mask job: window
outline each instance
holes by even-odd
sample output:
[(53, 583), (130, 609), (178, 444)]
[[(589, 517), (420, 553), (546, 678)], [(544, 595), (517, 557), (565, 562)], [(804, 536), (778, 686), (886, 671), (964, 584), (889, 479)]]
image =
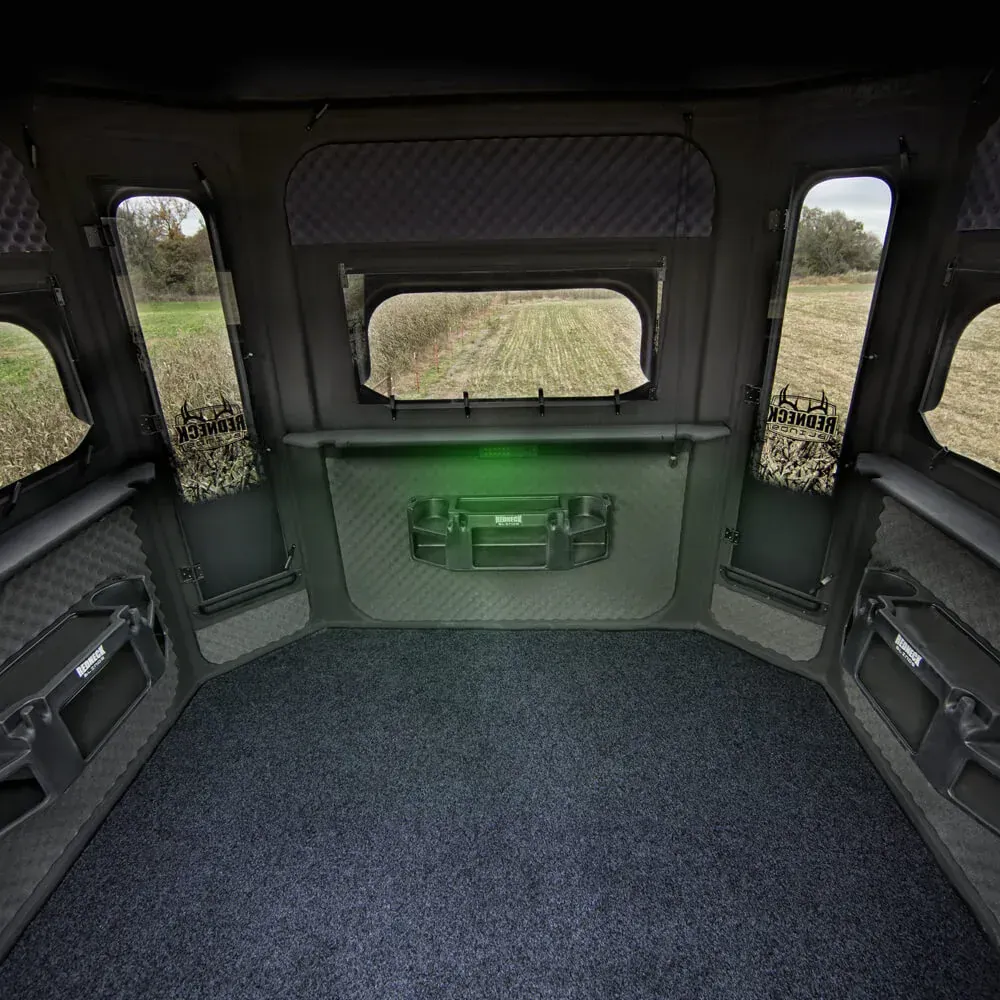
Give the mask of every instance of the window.
[(5, 487), (51, 465), (72, 454), (79, 446), (89, 430), (89, 425), (72, 412), (52, 355), (38, 337), (22, 326), (0, 322), (0, 488)]
[(829, 494), (833, 491), (847, 418), (850, 411), (892, 204), (892, 192), (881, 178), (856, 176), (818, 182), (806, 194), (797, 225), (790, 277), (769, 393), (762, 419), (762, 439), (755, 458), (755, 473), (762, 481), (796, 491)]
[(925, 420), (939, 445), (1000, 473), (1000, 402), (997, 395), (997, 385), (1000, 380), (1000, 303), (983, 310), (965, 327), (955, 347), (939, 402), (933, 409), (925, 413)]
[[(404, 400), (461, 399), (465, 391), (471, 399), (535, 398), (541, 388), (546, 398), (608, 396), (636, 389), (649, 381), (642, 367), (643, 323), (637, 306), (622, 292), (598, 287), (520, 290), (404, 292), (387, 297), (373, 309), (367, 326), (370, 373), (363, 384), (382, 395)], [(352, 306), (352, 289), (344, 294), (353, 328), (358, 305)]]
[(198, 502), (241, 490), (260, 478), (233, 351), (231, 330), (223, 310), (212, 249), (203, 215), (193, 203), (183, 198), (135, 196), (125, 200), (118, 206), (115, 222), (122, 255), (135, 302), (140, 342), (148, 357), (154, 389), (173, 454), (179, 489), (185, 501)]

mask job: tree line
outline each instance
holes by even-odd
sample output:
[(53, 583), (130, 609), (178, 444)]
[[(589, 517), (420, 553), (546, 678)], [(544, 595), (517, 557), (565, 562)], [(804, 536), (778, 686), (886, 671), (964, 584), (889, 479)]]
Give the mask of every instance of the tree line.
[(883, 244), (876, 235), (865, 230), (862, 222), (850, 218), (841, 210), (826, 211), (816, 207), (804, 207), (800, 216), (792, 264), (792, 275), (796, 277), (837, 275), (853, 271), (874, 272), (878, 270)]
[(184, 233), (184, 225), (198, 210), (186, 199), (163, 197), (133, 197), (119, 205), (116, 217), (118, 232), (135, 297), (138, 301), (174, 300), (218, 295), (218, 287), (208, 234), (199, 213), (199, 228), (190, 235)]

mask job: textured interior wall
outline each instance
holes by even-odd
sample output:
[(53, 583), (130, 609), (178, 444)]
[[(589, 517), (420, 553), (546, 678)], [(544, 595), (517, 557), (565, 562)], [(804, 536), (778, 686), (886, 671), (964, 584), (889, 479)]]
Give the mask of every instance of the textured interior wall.
[[(949, 609), (994, 646), (1000, 647), (1000, 572), (982, 562), (979, 558), (895, 500), (886, 497), (871, 555), (872, 565), (904, 569), (934, 593)], [(872, 738), (882, 755), (981, 899), (986, 912), (993, 915), (992, 934), (1000, 942), (1000, 838), (938, 792), (927, 782), (910, 755), (851, 677), (841, 674), (848, 706)]]
[(825, 630), (823, 626), (770, 603), (717, 583), (713, 589), (711, 613), (717, 624), (723, 629), (796, 661), (809, 661), (819, 653)]
[(987, 564), (974, 554), (892, 498), (886, 498), (871, 556), (872, 565), (904, 569), (930, 590), (953, 612), (984, 639), (1000, 650), (1000, 572)]
[[(348, 590), (355, 607), (375, 620), (424, 622), (637, 620), (655, 614), (669, 602), (674, 591), (687, 471), (687, 453), (680, 454), (674, 467), (664, 453), (587, 454), (498, 459), (413, 454), (408, 456), (332, 458), (327, 460), (331, 495)], [(412, 497), (444, 495), (489, 496), (545, 495), (550, 494), (610, 494), (613, 498), (611, 553), (607, 560), (566, 571), (488, 571), (454, 572), (411, 560), (406, 507)]]
[[(16, 918), (48, 871), (55, 864), (168, 713), (177, 690), (178, 674), (176, 659), (169, 647), (165, 672), (71, 786), (59, 798), (0, 837), (0, 954), (10, 943)], [(111, 575), (149, 575), (149, 569), (129, 507), (122, 507), (100, 519), (10, 579), (0, 591), (0, 659), (6, 659)]]
[(38, 201), (34, 194), (22, 164), (8, 147), (0, 143), (0, 253), (47, 251), (51, 249), (47, 241), (46, 227), (40, 214)]
[(294, 167), (287, 183), (286, 206), (292, 244), (415, 242), (439, 240), (476, 240), (706, 236), (711, 234), (716, 185), (710, 164), (700, 149), (677, 135), (593, 135), (490, 138), (404, 142), (332, 143), (308, 151)]
[(290, 637), (307, 626), (310, 618), (310, 605), (308, 592), (303, 589), (241, 612), (196, 631), (196, 636), (201, 653), (207, 661), (218, 664), (230, 662), (282, 639)]

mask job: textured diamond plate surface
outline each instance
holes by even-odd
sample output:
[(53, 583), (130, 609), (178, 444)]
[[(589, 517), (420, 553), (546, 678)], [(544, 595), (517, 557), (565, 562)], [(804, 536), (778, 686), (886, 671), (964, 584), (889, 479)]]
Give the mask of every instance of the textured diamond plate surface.
[[(173, 701), (177, 686), (177, 665), (171, 649), (164, 674), (70, 788), (46, 808), (0, 836), (0, 938), (18, 912), (164, 718)], [(111, 575), (149, 575), (149, 570), (129, 507), (122, 507), (97, 521), (10, 579), (0, 590), (0, 659), (8, 657)]]
[(206, 661), (219, 664), (231, 661), (300, 631), (308, 625), (310, 616), (310, 605), (307, 591), (301, 590), (245, 611), (196, 631), (197, 642)]
[(959, 213), (957, 230), (989, 230), (1000, 229), (1000, 119), (992, 125), (978, 145), (966, 188), (965, 196)]
[(0, 253), (46, 251), (51, 249), (46, 237), (46, 228), (39, 211), (39, 204), (33, 193), (22, 164), (7, 146), (0, 144)]
[(678, 136), (654, 135), (510, 138), (330, 144), (308, 151), (292, 170), (286, 189), (286, 207), (292, 244), (363, 243), (564, 238), (645, 238), (711, 235), (715, 194), (714, 176), (709, 162), (698, 148)]
[[(359, 610), (376, 620), (421, 622), (637, 620), (654, 614), (669, 602), (674, 590), (687, 468), (686, 454), (671, 468), (667, 455), (624, 454), (604, 456), (545, 456), (513, 460), (457, 457), (330, 458), (327, 466), (347, 585), (352, 600)], [(429, 495), (508, 496), (575, 494), (610, 494), (613, 498), (611, 556), (604, 561), (567, 571), (498, 571), (452, 572), (410, 559), (406, 505), (412, 497)]]
[(923, 584), (966, 624), (994, 646), (1000, 649), (1000, 572), (985, 563), (965, 548), (895, 500), (886, 497), (871, 557), (872, 563), (880, 567), (892, 567), (904, 569)]
[(713, 589), (711, 613), (721, 628), (797, 661), (811, 660), (818, 654), (825, 631), (824, 627), (771, 604), (753, 598), (740, 592), (717, 584)]

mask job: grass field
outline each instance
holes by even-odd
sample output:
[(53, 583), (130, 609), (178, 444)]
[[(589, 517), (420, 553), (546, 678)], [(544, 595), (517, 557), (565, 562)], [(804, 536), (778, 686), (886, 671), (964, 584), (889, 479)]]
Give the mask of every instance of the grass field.
[[(377, 312), (372, 323), (372, 385), (384, 392), (390, 375), (397, 398), (460, 398), (464, 389), (472, 396), (535, 396), (540, 385), (548, 395), (607, 395), (617, 388), (624, 392), (645, 381), (638, 364), (639, 325), (629, 302), (606, 294), (585, 297), (534, 293), (479, 293), (487, 297), (454, 304), (430, 318), (420, 295), (413, 295), (405, 313)], [(848, 410), (872, 288), (871, 284), (797, 284), (789, 291), (774, 390), (787, 386), (789, 393), (816, 396), (823, 390), (842, 418)], [(17, 480), (75, 450), (87, 428), (69, 412), (52, 360), (35, 337), (7, 324), (0, 324), (0, 485)], [(166, 418), (172, 428), (185, 402), (190, 408), (240, 400), (225, 325), (218, 302), (144, 303), (139, 311)], [(1000, 373), (1000, 306), (973, 322), (959, 346), (941, 405), (927, 417), (933, 432), (952, 449), (1000, 470), (1000, 413), (984, 409), (983, 402), (994, 399)], [(249, 441), (231, 441), (217, 449), (179, 450), (179, 477), (188, 499), (199, 500), (253, 481), (258, 473)], [(792, 488), (799, 488), (836, 460), (835, 450), (783, 439), (766, 443), (763, 457)], [(798, 480), (787, 471), (806, 470)]]

